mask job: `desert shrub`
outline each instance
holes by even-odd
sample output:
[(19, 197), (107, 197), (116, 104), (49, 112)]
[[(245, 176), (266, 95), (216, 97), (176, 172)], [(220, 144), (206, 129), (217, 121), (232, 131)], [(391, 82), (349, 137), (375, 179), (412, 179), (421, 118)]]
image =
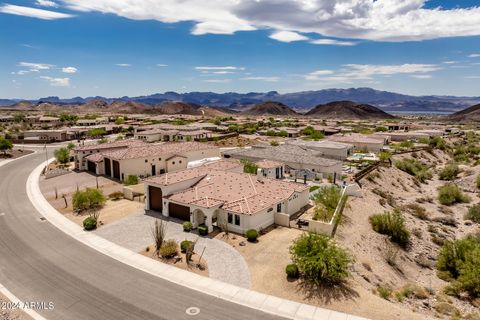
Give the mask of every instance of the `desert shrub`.
[(290, 278), (294, 279), (299, 277), (299, 270), (297, 265), (295, 264), (288, 264), (285, 270), (288, 278)]
[(246, 236), (248, 241), (251, 242), (255, 242), (257, 240), (258, 236), (259, 235), (257, 230), (253, 229), (250, 229), (246, 231)]
[(250, 161), (244, 159), (240, 161), (244, 166), (244, 173), (257, 174), (258, 166), (254, 163)]
[(450, 180), (455, 180), (460, 172), (460, 168), (455, 164), (447, 164), (439, 173), (439, 179), (442, 180), (447, 180), (452, 181)]
[(405, 209), (408, 211), (413, 215), (418, 218), (422, 220), (429, 220), (429, 215), (425, 208), (415, 203), (411, 203), (407, 205), (406, 204)]
[(84, 229), (88, 231), (93, 230), (97, 228), (97, 219), (96, 219), (93, 217), (88, 217), (83, 220), (83, 225)]
[(480, 176), (479, 174), (476, 178), (476, 187), (480, 189)]
[(369, 217), (369, 220), (371, 224), (373, 229), (378, 233), (388, 235), (391, 241), (396, 243), (403, 247), (407, 246), (410, 240), (410, 233), (406, 228), (404, 219), (398, 210), (394, 210), (393, 212), (386, 212), (382, 214), (376, 214)]
[(426, 289), (418, 285), (414, 284), (407, 284), (395, 292), (395, 296), (399, 302), (403, 302), (404, 298), (408, 298), (427, 299), (429, 295), (429, 294)]
[(139, 180), (137, 176), (135, 175), (128, 175), (124, 182), (124, 184), (128, 186), (131, 185), (135, 185), (139, 183)]
[(331, 186), (327, 187), (322, 187), (312, 198), (315, 204), (314, 217), (317, 220), (330, 221), (341, 198), (341, 189), (336, 186)]
[(381, 298), (382, 297), (384, 299), (389, 300), (392, 294), (392, 289), (388, 287), (384, 287), (380, 286), (381, 287), (377, 287), (377, 291)]
[(395, 165), (398, 169), (403, 171), (417, 178), (420, 182), (424, 183), (428, 180), (432, 178), (432, 174), (429, 170), (427, 166), (419, 161), (413, 158), (406, 158), (406, 159), (395, 161)]
[(0, 137), (0, 151), (2, 151), (5, 155), (6, 153), (6, 152), (12, 149), (13, 149), (13, 144), (11, 140), (9, 138), (8, 140), (7, 134), (5, 137), (1, 136)]
[(119, 191), (111, 193), (110, 193), (108, 197), (113, 200), (118, 200), (124, 198), (124, 196), (123, 192)]
[(166, 259), (173, 258), (178, 252), (178, 246), (175, 240), (170, 239), (163, 242), (159, 251), (160, 255), (164, 258), (168, 258)]
[(389, 160), (391, 158), (392, 154), (388, 151), (384, 151), (380, 152), (378, 156), (379, 156), (380, 161), (385, 162)]
[(275, 140), (272, 140), (270, 143), (271, 146), (279, 146), (279, 142)]
[(470, 236), (463, 239), (450, 241), (446, 241), (439, 253), (437, 263), (437, 268), (440, 273), (438, 276), (452, 281), (452, 286), (459, 292), (463, 291), (467, 292), (473, 297), (480, 297), (480, 235)]
[(94, 210), (102, 207), (106, 203), (106, 198), (101, 190), (88, 188), (84, 191), (77, 191), (73, 194), (72, 199), (73, 209), (77, 212), (81, 212), (87, 210)]
[(470, 202), (470, 198), (462, 192), (458, 186), (452, 183), (450, 183), (443, 186), (438, 189), (438, 199), (441, 204), (449, 206), (458, 203), (466, 203)]
[(436, 149), (445, 150), (446, 148), (446, 143), (444, 139), (440, 137), (434, 137), (429, 140), (429, 146)]
[(304, 233), (295, 240), (290, 248), (292, 260), (307, 279), (317, 284), (324, 282), (331, 283), (337, 283), (349, 276), (349, 267), (352, 261), (350, 255), (343, 249), (337, 246), (333, 240), (326, 236), (313, 233)]
[(190, 232), (193, 228), (193, 224), (189, 221), (184, 221), (182, 227), (183, 225), (183, 231), (188, 232)]
[(465, 219), (467, 219), (477, 223), (480, 223), (480, 204), (475, 204), (474, 206), (470, 207), (466, 215), (465, 214)]
[(205, 225), (199, 225), (198, 228), (199, 235), (205, 236), (208, 235), (208, 227)]
[(183, 240), (180, 244), (181, 252), (184, 253), (186, 252), (189, 246), (193, 244), (193, 242), (189, 240)]
[(309, 190), (310, 193), (320, 188), (320, 186), (314, 185), (315, 186), (311, 186), (310, 185)]

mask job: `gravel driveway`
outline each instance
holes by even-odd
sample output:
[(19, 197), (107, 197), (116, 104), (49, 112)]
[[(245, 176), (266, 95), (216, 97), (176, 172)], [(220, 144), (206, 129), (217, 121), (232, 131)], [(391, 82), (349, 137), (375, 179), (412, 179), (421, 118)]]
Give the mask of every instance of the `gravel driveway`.
[[(179, 242), (185, 239), (192, 240), (198, 239), (194, 252), (200, 255), (205, 247), (203, 257), (207, 261), (210, 277), (229, 283), (246, 288), (250, 288), (251, 284), (249, 269), (242, 255), (229, 245), (220, 240), (201, 237), (193, 233), (185, 233), (180, 222), (168, 221), (167, 234), (166, 239), (174, 239)], [(130, 215), (122, 219), (102, 227), (95, 231), (96, 234), (106, 239), (135, 252), (139, 252), (153, 243), (151, 231), (153, 225), (156, 218), (141, 212), (139, 213)]]

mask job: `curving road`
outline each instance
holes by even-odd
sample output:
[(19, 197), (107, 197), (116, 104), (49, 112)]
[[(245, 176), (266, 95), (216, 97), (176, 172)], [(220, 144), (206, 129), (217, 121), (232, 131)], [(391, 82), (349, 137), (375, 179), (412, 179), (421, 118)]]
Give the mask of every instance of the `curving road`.
[[(26, 193), (26, 181), (31, 171), (45, 159), (45, 152), (40, 152), (0, 166), (0, 282), (22, 301), (54, 302), (54, 310), (37, 311), (47, 319), (92, 319), (96, 320), (145, 319), (278, 319), (278, 317), (191, 290), (142, 272), (110, 258), (78, 242), (49, 223), (40, 219), (40, 214), (35, 210)], [(190, 307), (198, 307), (201, 311), (197, 316), (187, 315), (185, 310)]]

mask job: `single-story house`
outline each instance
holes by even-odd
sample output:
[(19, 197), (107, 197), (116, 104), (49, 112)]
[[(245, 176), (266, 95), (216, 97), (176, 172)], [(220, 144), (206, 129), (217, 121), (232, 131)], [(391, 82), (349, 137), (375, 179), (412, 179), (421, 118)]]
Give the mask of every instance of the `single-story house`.
[(257, 170), (257, 176), (262, 177), (264, 177), (274, 179), (282, 179), (284, 176), (285, 169), (284, 164), (283, 162), (271, 160), (265, 160), (265, 159), (255, 163), (258, 169)]
[(389, 138), (387, 137), (369, 136), (360, 134), (352, 133), (347, 134), (336, 134), (329, 137), (328, 140), (332, 141), (345, 143), (353, 145), (355, 150), (365, 150), (369, 152), (377, 152), (381, 151), (384, 145), (388, 144)]
[(238, 168), (238, 162), (223, 160), (202, 166), (148, 178), (144, 180), (146, 198), (145, 203), (145, 209), (160, 212), (164, 215), (186, 221), (191, 221), (195, 228), (204, 223), (212, 233), (214, 225), (226, 224), (229, 231), (243, 234), (250, 229), (260, 230), (274, 224), (276, 215), (286, 215), (290, 216), (296, 213), (309, 202), (309, 191), (308, 186), (302, 184), (260, 177), (250, 174), (235, 172), (231, 170)]
[(285, 172), (290, 172), (290, 170), (308, 169), (325, 178), (329, 176), (333, 177), (334, 175), (341, 176), (342, 170), (342, 162), (338, 160), (325, 158), (320, 156), (317, 151), (310, 150), (299, 146), (287, 144), (274, 147), (272, 146), (255, 146), (251, 148), (241, 149), (235, 149), (223, 151), (223, 157), (228, 158), (243, 159), (254, 162), (262, 160), (272, 160), (281, 162), (285, 164)]
[(66, 141), (69, 139), (69, 135), (67, 134), (67, 130), (63, 129), (60, 129), (56, 130), (30, 130), (23, 132), (23, 136), (25, 140), (30, 140), (42, 142), (59, 142)]
[(6, 115), (4, 116), (0, 116), (0, 122), (7, 123), (15, 122), (14, 121), (14, 117), (10, 115)]
[(326, 140), (313, 141), (305, 140), (291, 140), (286, 142), (288, 144), (295, 145), (304, 148), (312, 150), (317, 151), (319, 156), (333, 159), (344, 160), (353, 154), (354, 148), (352, 144), (345, 143)]

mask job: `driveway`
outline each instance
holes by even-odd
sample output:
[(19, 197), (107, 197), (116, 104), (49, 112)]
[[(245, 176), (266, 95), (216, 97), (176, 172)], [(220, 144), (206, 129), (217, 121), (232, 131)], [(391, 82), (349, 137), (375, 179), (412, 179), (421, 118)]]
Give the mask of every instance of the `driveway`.
[[(207, 261), (210, 277), (216, 279), (232, 284), (246, 288), (250, 288), (251, 284), (249, 269), (242, 255), (232, 247), (226, 243), (220, 240), (201, 237), (193, 233), (188, 233), (184, 232), (181, 223), (173, 221), (168, 221), (167, 234), (166, 239), (174, 239), (178, 242), (185, 240), (193, 240), (198, 239), (194, 252), (200, 255), (203, 251), (203, 257)], [(133, 251), (139, 252), (154, 243), (151, 232), (152, 227), (156, 218), (165, 219), (164, 217), (147, 215), (142, 212), (139, 212), (100, 228), (93, 232), (108, 240)]]

